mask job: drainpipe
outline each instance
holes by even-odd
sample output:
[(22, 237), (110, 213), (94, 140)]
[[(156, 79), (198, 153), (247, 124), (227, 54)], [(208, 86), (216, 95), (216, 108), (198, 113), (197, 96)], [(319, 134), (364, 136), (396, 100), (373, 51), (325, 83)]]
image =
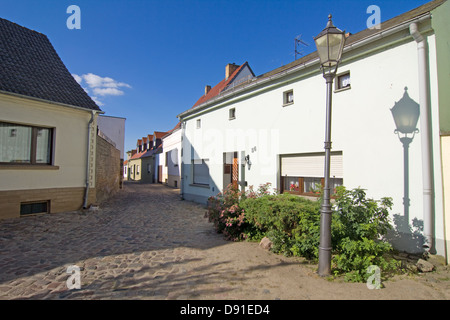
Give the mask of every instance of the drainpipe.
[(95, 115), (95, 111), (91, 111), (91, 118), (89, 122), (88, 121), (88, 126), (87, 147), (87, 152), (86, 173), (86, 183), (84, 199), (83, 205), (83, 209), (86, 209), (88, 200), (89, 189), (90, 171), (89, 173), (90, 165), (90, 159), (91, 139), (92, 124), (94, 120)]
[(422, 164), (423, 186), (423, 209), (424, 231), (425, 242), (423, 248), (429, 253), (433, 246), (433, 196), (432, 173), (432, 159), (430, 125), (430, 113), (429, 100), (430, 94), (428, 82), (427, 53), (427, 45), (426, 40), (419, 31), (417, 23), (412, 23), (410, 26), (410, 33), (411, 35), (417, 43), (419, 63), (419, 89), (421, 138), (422, 148)]

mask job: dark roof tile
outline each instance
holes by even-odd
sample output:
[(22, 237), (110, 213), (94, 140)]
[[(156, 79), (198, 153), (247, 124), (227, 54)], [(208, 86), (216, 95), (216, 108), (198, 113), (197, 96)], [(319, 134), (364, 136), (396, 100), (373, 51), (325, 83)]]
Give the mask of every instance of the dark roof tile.
[(4, 19), (0, 18), (0, 91), (23, 95), (31, 97), (73, 106), (94, 110), (101, 111), (96, 104), (76, 81), (67, 69), (48, 39), (44, 34), (31, 30)]

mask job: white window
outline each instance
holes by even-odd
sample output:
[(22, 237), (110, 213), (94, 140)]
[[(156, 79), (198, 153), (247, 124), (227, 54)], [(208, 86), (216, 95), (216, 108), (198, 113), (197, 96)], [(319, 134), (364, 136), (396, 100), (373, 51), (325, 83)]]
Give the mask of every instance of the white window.
[[(282, 190), (292, 192), (290, 193), (307, 194), (314, 194), (318, 195), (320, 189), (324, 182), (323, 180), (325, 153), (311, 153), (309, 154), (287, 155), (281, 157), (281, 168)], [(343, 154), (339, 151), (331, 153), (330, 174), (330, 187), (333, 194), (337, 186), (343, 185)]]
[(30, 126), (0, 122), (0, 163), (5, 163), (9, 164), (13, 163), (18, 164), (52, 164), (53, 129), (49, 128), (34, 127)]
[(196, 123), (196, 127), (197, 129), (201, 128), (201, 119), (197, 119)]
[(196, 160), (192, 160), (193, 172), (193, 184), (208, 185), (209, 185), (210, 176), (209, 175), (209, 165), (208, 167), (209, 160), (207, 159), (200, 159)]
[(351, 88), (351, 83), (350, 72), (346, 72), (337, 76), (336, 86), (336, 90), (349, 89)]
[(231, 108), (230, 110), (229, 108), (229, 120), (232, 120), (236, 118), (236, 112), (235, 108)]
[(137, 168), (136, 173), (137, 174), (141, 173), (140, 172), (140, 167), (138, 164), (136, 170)]
[(150, 175), (151, 171), (151, 164), (149, 164), (151, 163), (147, 164), (147, 173), (149, 173)]
[(283, 93), (283, 105), (289, 105), (294, 103), (294, 95), (293, 90), (290, 90)]
[(178, 166), (178, 148), (174, 148), (176, 149), (171, 150), (171, 160), (174, 167)]

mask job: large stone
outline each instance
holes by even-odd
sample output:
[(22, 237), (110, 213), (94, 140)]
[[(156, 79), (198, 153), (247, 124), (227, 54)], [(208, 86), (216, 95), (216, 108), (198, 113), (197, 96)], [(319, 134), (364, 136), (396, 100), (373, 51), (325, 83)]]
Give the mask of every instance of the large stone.
[(423, 272), (430, 272), (434, 270), (435, 266), (431, 263), (425, 260), (421, 259), (419, 259), (416, 264), (418, 271)]
[(269, 238), (265, 237), (261, 240), (261, 241), (259, 245), (260, 246), (264, 249), (269, 250), (270, 250), (272, 246), (272, 242)]

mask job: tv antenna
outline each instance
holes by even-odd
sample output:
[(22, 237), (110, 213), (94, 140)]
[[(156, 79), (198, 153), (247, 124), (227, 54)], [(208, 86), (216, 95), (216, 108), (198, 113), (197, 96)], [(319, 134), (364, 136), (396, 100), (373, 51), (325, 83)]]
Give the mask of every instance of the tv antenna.
[(302, 40), (302, 34), (300, 34), (294, 39), (295, 45), (295, 50), (294, 48), (295, 56), (295, 60), (297, 60), (297, 56), (299, 55), (303, 55), (303, 50), (299, 50), (299, 46), (301, 46), (308, 47), (309, 45), (308, 43)]

